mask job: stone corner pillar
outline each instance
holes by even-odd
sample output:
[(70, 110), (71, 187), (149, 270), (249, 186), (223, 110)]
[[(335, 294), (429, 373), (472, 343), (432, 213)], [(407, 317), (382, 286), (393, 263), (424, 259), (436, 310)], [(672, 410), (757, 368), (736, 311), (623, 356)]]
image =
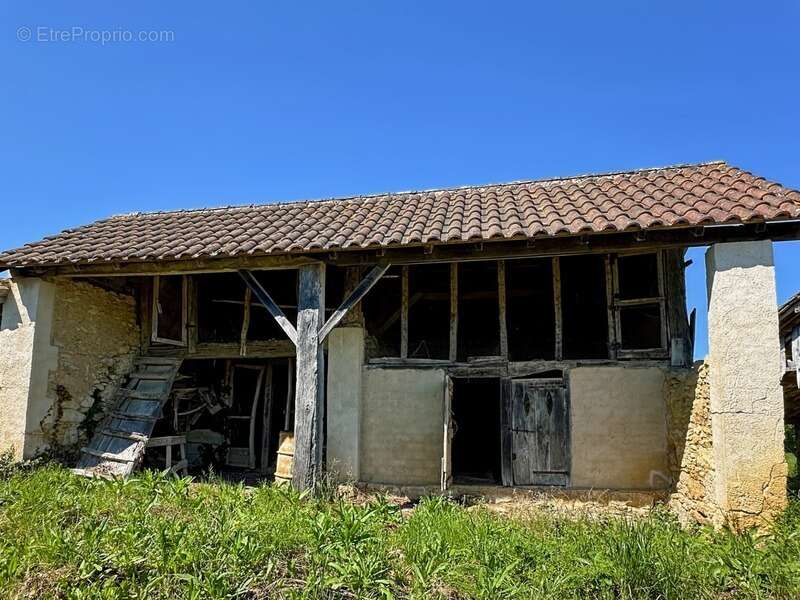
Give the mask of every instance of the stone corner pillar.
[(706, 255), (708, 310), (710, 405), (713, 446), (714, 500), (734, 529), (768, 525), (786, 506), (787, 467), (784, 454), (784, 419), (777, 303), (772, 245), (771, 240), (717, 244), (710, 247)]
[(56, 369), (58, 352), (51, 342), (52, 325), (55, 296), (55, 285), (38, 278), (13, 277), (9, 294), (4, 303), (0, 328), (0, 416), (0, 451), (11, 448), (19, 458), (31, 458), (46, 445), (39, 423), (46, 417), (52, 403), (48, 396), (49, 371)]
[(343, 482), (358, 482), (360, 475), (360, 465), (359, 461), (362, 383), (362, 367), (364, 363), (365, 331), (359, 325), (333, 328), (328, 338), (327, 409), (327, 469)]

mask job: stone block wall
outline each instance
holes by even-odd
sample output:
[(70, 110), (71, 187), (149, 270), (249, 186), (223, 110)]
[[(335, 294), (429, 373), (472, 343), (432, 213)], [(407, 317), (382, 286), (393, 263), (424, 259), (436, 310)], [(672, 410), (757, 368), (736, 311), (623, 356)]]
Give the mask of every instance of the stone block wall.
[(67, 279), (16, 278), (11, 284), (0, 325), (0, 451), (11, 448), (18, 457), (30, 458), (46, 448), (55, 449), (79, 448), (91, 435), (93, 425), (103, 417), (115, 388), (131, 369), (133, 359), (139, 352), (140, 339), (134, 299), (85, 282)]
[(64, 280), (56, 282), (56, 298), (52, 323), (51, 343), (58, 351), (57, 368), (49, 374), (47, 389), (50, 409), (40, 423), (45, 442), (71, 446), (86, 444), (95, 424), (106, 414), (115, 389), (132, 369), (133, 359), (138, 353), (140, 341), (134, 297), (110, 292), (93, 285), (73, 280)]
[(714, 478), (708, 365), (700, 361), (691, 369), (672, 370), (668, 372), (664, 386), (664, 396), (667, 408), (667, 438), (668, 460), (674, 487), (669, 499), (669, 506), (683, 524), (696, 523), (719, 526), (724, 523), (724, 515), (714, 501)]

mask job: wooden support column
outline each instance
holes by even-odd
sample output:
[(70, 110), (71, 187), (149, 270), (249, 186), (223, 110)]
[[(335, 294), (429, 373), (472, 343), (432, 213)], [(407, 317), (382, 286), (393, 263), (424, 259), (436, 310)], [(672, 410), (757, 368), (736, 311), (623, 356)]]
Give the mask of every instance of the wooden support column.
[(449, 360), (456, 363), (458, 352), (458, 348), (457, 344), (458, 338), (458, 263), (454, 262), (450, 264), (450, 325), (449, 348)]
[(497, 262), (498, 290), (499, 321), (500, 341), (500, 353), (503, 358), (508, 358), (508, 346), (506, 292), (506, 265), (505, 261), (501, 260)]
[[(791, 345), (793, 366), (794, 366), (796, 373), (796, 384), (799, 389), (800, 387), (800, 326), (794, 327), (791, 335), (792, 337)], [(800, 440), (799, 436), (797, 440)]]
[(401, 330), (400, 353), (401, 358), (408, 358), (408, 327), (409, 305), (409, 266), (402, 266), (401, 293)]
[(553, 283), (555, 323), (555, 360), (562, 360), (563, 356), (563, 319), (561, 289), (561, 279), (560, 262), (559, 257), (553, 257), (552, 261)]
[(295, 438), (292, 485), (296, 490), (313, 490), (319, 480), (322, 468), (324, 407), (324, 359), (323, 348), (319, 341), (319, 333), (324, 319), (325, 299), (325, 264), (300, 266), (298, 286), (298, 311), (296, 333), (296, 355)]

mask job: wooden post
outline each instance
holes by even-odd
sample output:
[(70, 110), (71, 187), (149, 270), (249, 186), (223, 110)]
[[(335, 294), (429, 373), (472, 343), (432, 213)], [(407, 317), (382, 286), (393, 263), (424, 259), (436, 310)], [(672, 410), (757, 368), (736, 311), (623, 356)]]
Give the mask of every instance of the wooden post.
[(608, 357), (615, 360), (617, 356), (616, 321), (615, 296), (612, 259), (611, 255), (606, 255), (604, 260), (605, 266), (606, 293), (608, 329)]
[(400, 353), (401, 358), (408, 358), (408, 327), (409, 305), (409, 266), (402, 266), (401, 312), (401, 330)]
[(457, 344), (458, 338), (458, 263), (454, 262), (450, 264), (450, 325), (449, 348), (449, 360), (456, 363), (458, 352), (458, 348)]
[(497, 261), (498, 291), (499, 321), (500, 341), (500, 353), (503, 358), (508, 358), (508, 345), (506, 295), (506, 264), (504, 260)]
[(245, 289), (244, 304), (243, 317), (240, 338), (240, 356), (246, 356), (247, 346), (247, 341), (251, 315), (251, 311), (252, 293), (251, 288), (247, 287)]
[[(362, 276), (362, 268), (357, 266), (355, 267), (349, 267), (345, 269), (344, 294), (345, 298), (357, 288)], [(361, 303), (359, 302), (352, 306), (342, 320), (342, 325), (346, 326), (350, 325), (364, 327), (364, 317)]]
[(552, 261), (553, 283), (554, 306), (555, 324), (555, 343), (554, 356), (555, 360), (563, 360), (563, 320), (561, 290), (561, 279), (560, 262), (559, 257), (553, 257)]
[(319, 332), (324, 318), (325, 300), (325, 264), (317, 264), (299, 267), (296, 359), (295, 432), (295, 446), (293, 464), (293, 487), (298, 490), (313, 490), (318, 482), (322, 465), (324, 406), (324, 356), (322, 346), (319, 342)]

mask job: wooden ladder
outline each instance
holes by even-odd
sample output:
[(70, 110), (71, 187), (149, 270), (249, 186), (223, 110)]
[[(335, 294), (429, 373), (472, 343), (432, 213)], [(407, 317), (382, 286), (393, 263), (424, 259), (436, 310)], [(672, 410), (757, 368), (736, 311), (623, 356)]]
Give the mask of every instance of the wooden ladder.
[(144, 356), (136, 359), (127, 384), (116, 391), (114, 408), (104, 420), (89, 444), (81, 450), (81, 456), (74, 472), (85, 476), (102, 477), (127, 476), (140, 464), (157, 420), (162, 416), (162, 410), (169, 397), (175, 379), (182, 362), (180, 358)]

